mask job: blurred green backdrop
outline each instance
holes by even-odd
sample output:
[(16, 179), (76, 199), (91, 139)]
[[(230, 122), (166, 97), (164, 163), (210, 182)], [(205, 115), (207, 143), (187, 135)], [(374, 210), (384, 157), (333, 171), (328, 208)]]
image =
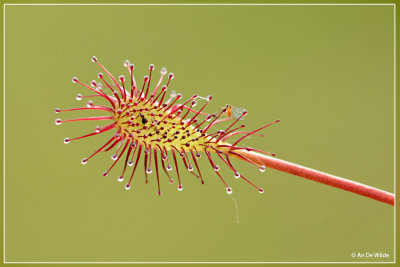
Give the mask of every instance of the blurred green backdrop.
[[(162, 178), (163, 196), (157, 197), (154, 174), (150, 178), (150, 183), (146, 185), (140, 168), (132, 191), (126, 191), (117, 180), (120, 170), (118, 166), (106, 179), (101, 175), (111, 163), (111, 153), (101, 154), (84, 166), (80, 162), (107, 139), (102, 135), (64, 145), (63, 138), (79, 136), (92, 131), (96, 123), (85, 122), (67, 123), (57, 127), (54, 123), (55, 118), (75, 118), (89, 113), (54, 114), (54, 108), (79, 107), (82, 103), (75, 100), (76, 93), (88, 94), (84, 88), (70, 83), (73, 75), (88, 83), (95, 78), (99, 70), (89, 59), (94, 55), (115, 74), (127, 74), (122, 62), (129, 58), (136, 66), (136, 79), (141, 80), (151, 62), (158, 70), (163, 66), (176, 74), (171, 87), (187, 97), (194, 94), (214, 96), (207, 110), (212, 113), (227, 104), (248, 109), (249, 114), (244, 120), (250, 130), (280, 118), (282, 122), (266, 129), (264, 138), (253, 137), (247, 141), (247, 145), (277, 153), (277, 157), (393, 192), (394, 101), (393, 94), (393, 6), (6, 6), (6, 261), (389, 261), (393, 261), (393, 207), (353, 194), (272, 170), (262, 173), (245, 162), (235, 162), (241, 172), (266, 190), (262, 195), (242, 181), (234, 179), (232, 173), (224, 167), (222, 173), (234, 191), (234, 199), (225, 193), (225, 189), (203, 156), (200, 163), (206, 182), (204, 186), (186, 172), (182, 175), (184, 190), (179, 192)], [(390, 258), (351, 258), (353, 252), (387, 252)]]

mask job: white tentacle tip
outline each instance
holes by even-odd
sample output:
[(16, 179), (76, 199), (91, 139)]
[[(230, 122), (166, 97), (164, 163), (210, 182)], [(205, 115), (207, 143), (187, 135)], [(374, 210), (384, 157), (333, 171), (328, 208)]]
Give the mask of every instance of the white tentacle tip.
[(230, 194), (228, 195), (232, 194), (232, 188), (231, 187), (227, 187), (226, 190), (227, 194)]

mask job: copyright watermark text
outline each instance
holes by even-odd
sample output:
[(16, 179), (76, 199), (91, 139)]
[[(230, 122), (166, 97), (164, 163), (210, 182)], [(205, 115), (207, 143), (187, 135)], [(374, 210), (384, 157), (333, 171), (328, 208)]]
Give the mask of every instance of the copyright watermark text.
[(351, 252), (351, 257), (354, 258), (389, 258), (390, 254), (385, 252), (353, 252), (352, 254)]

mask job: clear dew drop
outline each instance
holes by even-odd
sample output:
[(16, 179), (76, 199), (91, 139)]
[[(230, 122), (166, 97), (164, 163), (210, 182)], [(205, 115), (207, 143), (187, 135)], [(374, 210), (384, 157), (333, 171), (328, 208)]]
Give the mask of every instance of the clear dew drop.
[(259, 167), (261, 168), (259, 168), (261, 172), (265, 172), (266, 168), (263, 164), (262, 166)]
[(69, 138), (65, 138), (64, 141), (65, 145), (66, 144), (70, 143), (70, 139)]
[(96, 126), (95, 128), (95, 132), (98, 133), (100, 133), (100, 126)]
[(81, 101), (82, 99), (82, 95), (81, 94), (77, 94), (76, 99), (76, 100)]
[(217, 173), (220, 169), (221, 168), (217, 165), (215, 165), (214, 169)]
[(113, 154), (111, 158), (113, 159), (111, 160), (115, 160), (114, 161), (118, 159), (118, 156), (115, 154)]
[(130, 184), (129, 183), (125, 185), (125, 189), (128, 190), (131, 188)]
[(151, 172), (152, 174), (152, 169), (150, 167), (146, 169), (146, 173), (150, 174)]
[(59, 113), (60, 111), (59, 107), (58, 109), (57, 107), (55, 110), (55, 113)]
[(232, 194), (232, 188), (231, 187), (227, 187), (226, 190), (227, 194), (230, 194), (228, 195)]
[(177, 96), (177, 92), (174, 90), (172, 90), (170, 94), (170, 98), (171, 96), (172, 98)]
[(83, 158), (81, 161), (81, 163), (85, 165), (86, 163), (87, 165), (88, 159), (87, 158)]
[(239, 172), (235, 172), (234, 176), (236, 179), (240, 178), (240, 173)]
[(167, 170), (170, 171), (172, 170), (172, 167), (169, 163), (167, 166)]
[(129, 160), (128, 162), (128, 166), (133, 166), (133, 162)]
[(259, 193), (262, 194), (264, 193), (264, 189), (263, 188), (259, 188)]
[(56, 125), (61, 125), (62, 123), (61, 119), (56, 119), (55, 122)]
[(178, 187), (178, 191), (182, 191), (183, 189), (183, 188), (182, 184), (179, 184)]
[(192, 172), (193, 170), (193, 168), (190, 164), (188, 167), (188, 171)]
[(108, 173), (107, 171), (103, 173), (104, 178), (105, 177), (109, 174)]
[(121, 182), (125, 179), (124, 178), (123, 176), (119, 176), (118, 179), (119, 182)]

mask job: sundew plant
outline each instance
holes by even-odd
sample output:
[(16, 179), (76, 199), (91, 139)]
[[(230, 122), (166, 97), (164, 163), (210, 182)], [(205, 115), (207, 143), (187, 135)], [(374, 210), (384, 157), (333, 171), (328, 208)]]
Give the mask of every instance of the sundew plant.
[[(167, 91), (171, 86), (171, 81), (174, 77), (173, 73), (168, 74), (165, 68), (161, 68), (159, 80), (154, 82), (152, 77), (155, 71), (154, 65), (149, 65), (149, 74), (140, 81), (136, 81), (133, 73), (135, 68), (128, 60), (124, 62), (124, 66), (128, 69), (129, 79), (122, 75), (116, 78), (98, 61), (96, 57), (92, 57), (92, 61), (98, 65), (103, 73), (98, 74), (99, 81), (92, 80), (90, 84), (82, 83), (76, 76), (71, 81), (88, 89), (91, 95), (77, 95), (77, 100), (102, 97), (108, 105), (94, 105), (91, 100), (85, 107), (65, 109), (56, 108), (55, 113), (83, 110), (90, 110), (97, 111), (102, 114), (98, 116), (69, 119), (56, 119), (56, 124), (60, 125), (65, 122), (82, 121), (109, 121), (107, 125), (101, 127), (97, 126), (94, 131), (82, 136), (64, 139), (65, 143), (100, 134), (109, 131), (115, 131), (114, 135), (87, 157), (82, 159), (82, 164), (87, 164), (89, 160), (100, 152), (113, 151), (112, 157), (114, 161), (111, 165), (102, 175), (107, 176), (117, 163), (121, 161), (122, 167), (117, 181), (124, 182), (127, 190), (131, 189), (134, 185), (135, 172), (139, 163), (143, 161), (145, 182), (148, 183), (148, 175), (154, 171), (157, 179), (157, 194), (161, 196), (160, 176), (161, 168), (171, 184), (175, 183), (171, 173), (174, 168), (178, 182), (177, 187), (179, 191), (183, 190), (179, 169), (183, 168), (198, 178), (203, 185), (204, 181), (197, 159), (204, 155), (208, 160), (210, 166), (218, 176), (227, 193), (232, 194), (232, 189), (229, 185), (229, 179), (219, 173), (221, 163), (229, 168), (232, 172), (232, 177), (242, 180), (255, 188), (260, 193), (264, 193), (263, 189), (245, 177), (237, 167), (232, 164), (231, 159), (235, 158), (257, 167), (262, 173), (267, 168), (272, 168), (374, 199), (394, 206), (394, 194), (349, 180), (275, 158), (275, 154), (258, 149), (241, 145), (242, 141), (252, 135), (256, 135), (262, 130), (280, 121), (278, 120), (270, 122), (255, 130), (244, 130), (245, 125), (241, 123), (242, 118), (247, 115), (247, 110), (233, 112), (232, 107), (227, 106), (217, 113), (206, 113), (206, 106), (213, 97), (209, 96), (203, 97), (195, 94), (186, 100), (182, 95), (174, 93), (168, 95)], [(223, 122), (229, 123), (226, 128), (214, 131)]]

